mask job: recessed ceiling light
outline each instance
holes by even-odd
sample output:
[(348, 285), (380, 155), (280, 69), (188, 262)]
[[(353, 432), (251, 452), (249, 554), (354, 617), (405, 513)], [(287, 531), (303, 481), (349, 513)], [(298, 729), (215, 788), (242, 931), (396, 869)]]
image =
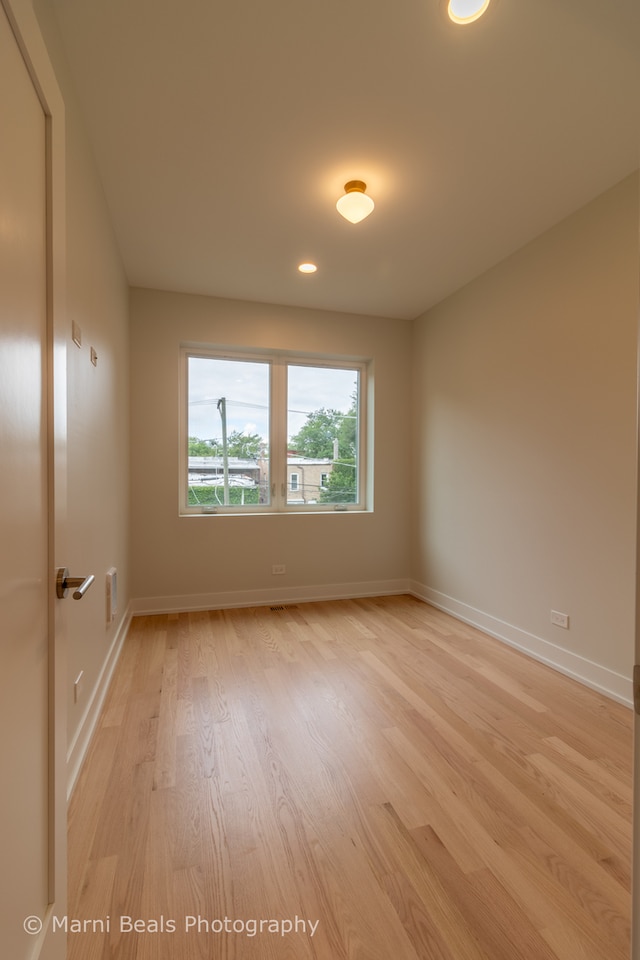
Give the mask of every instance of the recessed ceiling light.
[(317, 267), (314, 263), (307, 262), (299, 264), (298, 269), (300, 273), (307, 274), (312, 274), (317, 271)]
[(448, 15), (453, 22), (459, 24), (468, 24), (473, 22), (480, 18), (485, 12), (489, 6), (490, 0), (449, 0), (448, 5)]
[(374, 201), (365, 193), (366, 185), (363, 181), (357, 180), (353, 180), (345, 184), (345, 194), (337, 200), (336, 206), (339, 213), (346, 219), (353, 223), (358, 223), (369, 215), (374, 210)]

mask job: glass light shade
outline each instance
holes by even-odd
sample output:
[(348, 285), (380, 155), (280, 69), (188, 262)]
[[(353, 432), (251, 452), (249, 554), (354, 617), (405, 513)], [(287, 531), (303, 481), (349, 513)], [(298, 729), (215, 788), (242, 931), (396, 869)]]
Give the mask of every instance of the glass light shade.
[(456, 23), (461, 24), (466, 24), (471, 23), (480, 18), (484, 13), (489, 5), (490, 0), (449, 0), (448, 7), (448, 13), (451, 20)]
[(351, 181), (345, 185), (345, 194), (337, 200), (336, 207), (339, 213), (346, 219), (353, 223), (358, 223), (368, 216), (374, 210), (374, 203), (372, 199), (364, 193), (366, 186), (362, 181)]

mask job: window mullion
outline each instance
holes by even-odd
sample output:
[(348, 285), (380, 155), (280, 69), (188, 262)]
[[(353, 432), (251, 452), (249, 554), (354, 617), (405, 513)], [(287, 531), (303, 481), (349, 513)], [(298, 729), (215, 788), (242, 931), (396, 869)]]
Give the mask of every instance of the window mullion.
[(287, 500), (286, 485), (287, 474), (286, 465), (287, 443), (286, 430), (287, 426), (286, 409), (287, 405), (286, 388), (286, 363), (279, 359), (275, 359), (272, 366), (271, 433), (271, 450), (270, 455), (272, 475), (272, 509), (280, 511), (285, 509)]

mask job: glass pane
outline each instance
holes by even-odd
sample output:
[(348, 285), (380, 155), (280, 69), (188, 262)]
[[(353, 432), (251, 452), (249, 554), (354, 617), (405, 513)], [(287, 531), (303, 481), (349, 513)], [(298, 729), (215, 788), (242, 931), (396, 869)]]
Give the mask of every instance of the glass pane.
[(188, 357), (188, 505), (248, 507), (270, 503), (269, 432), (269, 364), (265, 362), (196, 357)]
[[(288, 475), (287, 492), (288, 503), (329, 504), (358, 502), (358, 451), (359, 373), (357, 369), (334, 368), (305, 365), (288, 365), (287, 435), (288, 439), (287, 468)], [(292, 475), (298, 475), (295, 490), (291, 481)]]

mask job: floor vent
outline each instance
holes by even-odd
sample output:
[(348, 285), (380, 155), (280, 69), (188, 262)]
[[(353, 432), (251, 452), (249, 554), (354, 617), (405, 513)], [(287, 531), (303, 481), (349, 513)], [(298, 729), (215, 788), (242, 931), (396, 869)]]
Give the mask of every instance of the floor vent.
[(278, 605), (270, 606), (270, 611), (277, 611), (293, 609), (297, 609), (298, 604), (289, 604), (285, 605)]

